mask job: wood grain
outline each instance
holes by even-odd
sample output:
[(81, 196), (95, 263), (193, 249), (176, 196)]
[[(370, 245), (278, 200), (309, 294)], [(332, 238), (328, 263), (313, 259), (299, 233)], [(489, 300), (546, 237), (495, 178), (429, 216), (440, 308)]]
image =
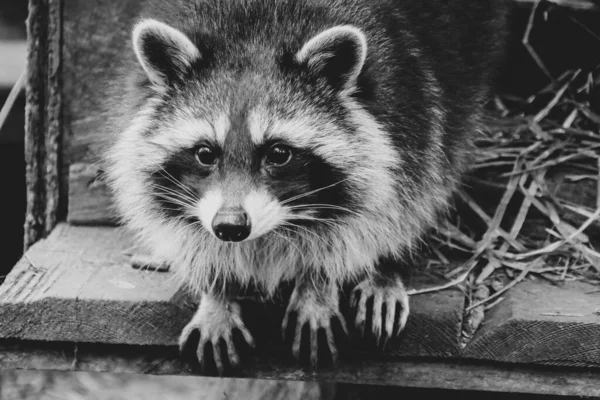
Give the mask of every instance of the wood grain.
[[(336, 369), (322, 370), (316, 373), (308, 372), (272, 356), (262, 358), (241, 372), (240, 377), (297, 381), (312, 381), (409, 387), (414, 388), (469, 390), (510, 393), (524, 393), (571, 396), (600, 396), (600, 370), (516, 366), (512, 365), (446, 361), (440, 362), (405, 359), (393, 360), (377, 358), (355, 359), (344, 362)], [(157, 375), (193, 375), (192, 371), (178, 359), (176, 350), (165, 347), (149, 347), (83, 344), (0, 341), (0, 369), (39, 369), (65, 371), (78, 371), (138, 373)]]
[(44, 163), (44, 157), (40, 152), (43, 142), (41, 133), (45, 131), (45, 99), (46, 85), (45, 68), (47, 61), (46, 49), (48, 16), (47, 12), (42, 6), (43, 0), (31, 0), (29, 4), (29, 13), (27, 21), (27, 34), (29, 39), (27, 45), (27, 73), (26, 96), (25, 136), (26, 181), (27, 205), (26, 212), (24, 245), (26, 249), (44, 234), (43, 221), (43, 215), (45, 210), (43, 204), (43, 191), (41, 167)]
[(112, 400), (116, 399), (139, 400), (155, 399), (184, 400), (190, 399), (215, 400), (240, 399), (249, 400), (334, 400), (335, 384), (322, 384), (315, 382), (304, 382), (227, 378), (171, 376), (154, 376), (135, 374), (52, 371), (30, 371), (0, 371), (0, 398), (8, 400), (13, 399), (30, 400), (43, 398)]
[(116, 225), (117, 218), (112, 205), (112, 200), (107, 186), (102, 178), (102, 168), (97, 164), (78, 163), (71, 165), (69, 175), (69, 210), (67, 220), (71, 224)]
[[(9, 275), (0, 290), (0, 337), (33, 340), (176, 346), (180, 331), (195, 311), (193, 302), (179, 289), (170, 272), (149, 272), (131, 268), (127, 252), (133, 243), (123, 228), (72, 226), (61, 222), (48, 238), (36, 243), (24, 256)], [(412, 314), (403, 337), (390, 343), (388, 351), (389, 356), (416, 356), (449, 357), (458, 355), (464, 296), (457, 288), (440, 292), (417, 296), (412, 301)], [(280, 321), (260, 322), (258, 313), (253, 323), (260, 332), (266, 326), (273, 326), (263, 340), (268, 346), (278, 340)], [(266, 313), (265, 320), (279, 313), (283, 304), (270, 314)]]
[(560, 366), (588, 366), (600, 367), (600, 294), (598, 287), (579, 282), (567, 282), (560, 287), (540, 280), (522, 282), (507, 292), (504, 300), (488, 312), (483, 325), (470, 341), (462, 353), (462, 357), (516, 363), (530, 363)]
[(59, 197), (61, 169), (60, 160), (63, 154), (63, 150), (61, 146), (62, 134), (62, 95), (63, 91), (62, 58), (62, 49), (63, 19), (62, 10), (63, 4), (62, 0), (47, 0), (49, 21), (48, 28), (47, 59), (47, 69), (46, 73), (48, 90), (46, 110), (46, 124), (44, 146), (45, 159), (44, 166), (45, 186), (44, 190), (45, 194), (45, 234), (49, 233), (54, 227), (59, 219), (65, 198)]
[(115, 112), (112, 99), (116, 95), (109, 91), (109, 86), (117, 80), (117, 71), (134, 56), (130, 46), (130, 30), (145, 0), (91, 0), (87, 1), (67, 1), (64, 5), (64, 33), (63, 44), (64, 66), (64, 80), (63, 84), (64, 102), (63, 116), (64, 120), (64, 139), (62, 145), (64, 149), (62, 182), (65, 182), (60, 194), (66, 199), (69, 193), (68, 182), (68, 169), (70, 165), (81, 162), (94, 163), (99, 161), (106, 143), (117, 128), (112, 128), (115, 124)]
[[(401, 340), (392, 341), (385, 352), (391, 356), (420, 356), (446, 358), (459, 356), (461, 350), (460, 345), (460, 338), (462, 327), (465, 298), (463, 292), (456, 287), (447, 290), (412, 296), (410, 298), (411, 312), (405, 330), (401, 336)], [(417, 275), (412, 281), (411, 286), (417, 289), (439, 285), (440, 281), (431, 278), (424, 275)]]
[(27, 23), (28, 45), (26, 99), (25, 143), (27, 208), (25, 224), (24, 247), (28, 247), (51, 231), (58, 217), (61, 197), (59, 191), (61, 147), (62, 119), (62, 0), (30, 0)]
[(179, 290), (170, 273), (147, 272), (131, 268), (128, 263), (128, 256), (123, 253), (131, 243), (124, 230), (105, 228), (74, 228), (64, 223), (58, 225), (51, 235), (32, 246), (7, 277), (0, 290), (0, 337), (34, 340), (111, 343), (146, 345), (153, 344), (174, 344), (182, 328), (195, 310)]

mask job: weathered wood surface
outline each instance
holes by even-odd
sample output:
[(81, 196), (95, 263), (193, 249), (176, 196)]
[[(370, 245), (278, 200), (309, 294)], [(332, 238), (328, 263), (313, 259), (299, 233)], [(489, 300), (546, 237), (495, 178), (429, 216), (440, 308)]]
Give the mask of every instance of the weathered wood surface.
[[(35, 340), (175, 346), (180, 332), (195, 311), (193, 302), (178, 287), (172, 272), (156, 272), (131, 269), (128, 253), (132, 243), (126, 231), (121, 228), (101, 227), (77, 227), (61, 222), (48, 238), (36, 243), (13, 269), (0, 289), (0, 338), (10, 338)], [(462, 292), (457, 288), (413, 297), (411, 314), (404, 336), (388, 345), (388, 355), (399, 356), (453, 357), (458, 355), (464, 300)], [(262, 341), (271, 344), (279, 338), (279, 322), (273, 321), (262, 324), (254, 322), (255, 326), (273, 326)], [(415, 280), (417, 285), (428, 284), (418, 276)]]
[(559, 287), (540, 280), (522, 282), (507, 292), (503, 301), (487, 312), (485, 322), (463, 351), (463, 357), (497, 361), (542, 364), (561, 366), (589, 366), (600, 367), (600, 292), (599, 287), (578, 282), (567, 282)]
[(27, 210), (25, 224), (25, 249), (52, 230), (58, 216), (61, 198), (67, 199), (59, 194), (60, 169), (62, 120), (62, 76), (61, 72), (62, 62), (62, 0), (30, 0), (27, 27), (28, 40), (27, 49), (27, 61), (25, 145), (27, 192)]
[[(130, 267), (129, 251), (132, 243), (125, 229), (112, 227), (79, 227), (61, 223), (48, 238), (35, 244), (18, 263), (0, 289), (0, 337), (33, 340), (176, 346), (179, 333), (194, 312), (195, 303), (177, 285), (172, 272), (157, 272), (137, 270)], [(595, 287), (571, 281), (560, 287), (537, 281), (526, 281), (510, 290), (503, 301), (487, 313), (485, 322), (462, 352), (459, 344), (464, 306), (464, 296), (458, 288), (411, 297), (411, 313), (405, 333), (386, 348), (385, 356), (456, 357), (495, 361), (573, 366), (600, 367), (600, 294)], [(258, 341), (269, 346), (278, 342), (278, 322), (273, 315), (281, 315), (277, 308), (271, 315), (256, 315), (253, 324), (259, 327)], [(416, 277), (415, 284), (420, 287), (432, 284), (421, 277)]]
[(102, 178), (102, 168), (97, 164), (78, 163), (70, 166), (69, 181), (69, 209), (67, 219), (68, 223), (77, 224), (112, 225), (116, 224), (116, 215), (112, 205), (112, 200), (107, 186)]
[[(510, 393), (527, 393), (576, 396), (600, 396), (600, 370), (595, 370), (516, 366), (503, 364), (488, 364), (449, 361), (437, 362), (410, 359), (394, 360), (375, 358), (345, 361), (336, 369), (325, 369), (315, 373), (303, 370), (276, 357), (271, 356), (260, 360), (242, 372), (241, 377), (298, 381), (313, 381), (410, 387), (415, 388), (469, 390)], [(179, 360), (175, 349), (164, 347), (153, 347), (22, 342), (0, 341), (0, 369), (26, 369), (131, 373), (139, 373), (157, 375), (192, 375), (192, 371)]]
[(124, 231), (108, 228), (75, 229), (64, 223), (58, 225), (51, 235), (32, 246), (7, 277), (0, 290), (0, 337), (57, 341), (116, 343), (145, 345), (152, 344), (173, 344), (181, 330), (194, 311), (172, 280), (172, 274), (135, 270), (129, 266), (126, 251), (130, 243)]
[(63, 129), (64, 139), (63, 144), (64, 152), (61, 196), (66, 199), (69, 193), (68, 184), (68, 169), (70, 165), (81, 162), (95, 163), (99, 160), (106, 140), (113, 131), (114, 109), (111, 113), (111, 95), (107, 92), (109, 84), (115, 81), (117, 72), (127, 60), (133, 56), (130, 41), (130, 32), (134, 20), (138, 15), (145, 0), (89, 0), (85, 1), (64, 1), (63, 13), (64, 31), (63, 37), (64, 79), (63, 91), (65, 95), (63, 111), (64, 124)]
[(44, 398), (111, 400), (115, 399), (142, 400), (158, 399), (181, 400), (187, 399), (210, 400), (242, 399), (247, 400), (333, 400), (335, 395), (335, 384), (323, 384), (316, 382), (306, 382), (227, 378), (171, 376), (153, 376), (137, 374), (49, 371), (16, 371), (0, 371), (0, 398), (6, 400), (30, 400)]

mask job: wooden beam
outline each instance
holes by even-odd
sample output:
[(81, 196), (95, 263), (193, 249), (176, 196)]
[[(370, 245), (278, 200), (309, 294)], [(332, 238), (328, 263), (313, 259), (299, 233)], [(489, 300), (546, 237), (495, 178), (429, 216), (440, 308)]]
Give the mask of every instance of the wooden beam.
[(97, 164), (78, 163), (71, 165), (69, 173), (69, 206), (67, 220), (71, 224), (116, 225), (116, 216), (112, 204), (112, 200), (107, 186), (103, 180), (102, 168)]
[(51, 235), (32, 246), (7, 277), (0, 290), (0, 337), (36, 340), (111, 343), (147, 345), (154, 344), (173, 344), (186, 322), (195, 311), (171, 279), (171, 273), (147, 272), (130, 268), (125, 250), (132, 244), (125, 231), (113, 228), (74, 228), (64, 223), (58, 225)]
[[(0, 337), (31, 340), (175, 346), (180, 332), (195, 311), (195, 304), (177, 285), (171, 272), (145, 271), (131, 268), (128, 250), (133, 244), (125, 229), (110, 227), (77, 227), (61, 222), (48, 238), (36, 243), (15, 266), (0, 289)], [(458, 355), (464, 300), (462, 292), (456, 288), (439, 292), (415, 296), (412, 300), (412, 313), (403, 337), (389, 344), (388, 355), (403, 356), (453, 357)], [(254, 321), (259, 339), (270, 346), (279, 340), (279, 321), (267, 321), (263, 324)], [(414, 283), (418, 286), (428, 284), (427, 278), (417, 277)], [(278, 314), (278, 309), (263, 317), (269, 319)]]
[[(380, 357), (346, 360), (336, 368), (325, 369), (315, 373), (303, 370), (269, 352), (243, 371), (238, 377), (250, 378), (305, 381), (336, 382), (340, 383), (394, 386), (413, 388), (467, 390), (510, 393), (522, 393), (589, 397), (600, 396), (600, 370), (522, 366), (446, 360), (437, 362), (424, 360), (398, 359), (393, 360)], [(153, 347), (7, 341), (0, 341), (0, 369), (40, 369), (64, 371), (78, 371), (111, 372), (160, 375), (191, 375), (195, 373), (178, 359), (176, 349), (167, 347)]]
[(600, 292), (596, 286), (578, 282), (566, 282), (560, 286), (539, 280), (531, 280), (519, 284), (507, 292), (504, 300), (488, 312), (483, 325), (467, 345), (463, 352), (463, 357), (506, 362), (531, 363), (561, 366), (591, 366), (600, 367)]
[(27, 27), (28, 40), (27, 49), (27, 66), (25, 138), (25, 145), (27, 193), (27, 209), (26, 213), (24, 247), (28, 247), (51, 231), (57, 220), (60, 204), (59, 187), (61, 148), (62, 116), (62, 0), (30, 0)]
[[(165, 398), (171, 400), (203, 399), (218, 400), (236, 399), (253, 400), (334, 400), (337, 386), (333, 383), (287, 381), (229, 378), (173, 376), (153, 376), (138, 374), (83, 372), (31, 370), (11, 371), (5, 370), (0, 372), (0, 399), (11, 399), (53, 398), (70, 399), (98, 398), (105, 399), (156, 399)], [(102, 394), (97, 393), (100, 389)]]
[[(180, 332), (195, 310), (195, 302), (177, 287), (171, 272), (150, 272), (131, 268), (128, 249), (133, 244), (125, 229), (113, 227), (76, 227), (62, 222), (48, 238), (35, 244), (20, 261), (0, 288), (0, 337), (28, 340), (175, 346)], [(506, 299), (490, 311), (484, 324), (462, 352), (459, 343), (465, 298), (458, 288), (411, 297), (412, 313), (404, 334), (389, 345), (385, 355), (392, 357), (459, 357), (493, 361), (573, 366), (600, 367), (600, 295), (593, 286), (572, 282), (559, 287), (538, 281), (522, 282), (506, 294)], [(260, 340), (268, 346), (278, 345), (279, 322), (274, 316), (280, 315), (282, 304), (263, 315), (256, 314), (253, 323)], [(416, 288), (431, 285), (423, 275), (415, 279)], [(252, 311), (252, 301), (243, 304)]]

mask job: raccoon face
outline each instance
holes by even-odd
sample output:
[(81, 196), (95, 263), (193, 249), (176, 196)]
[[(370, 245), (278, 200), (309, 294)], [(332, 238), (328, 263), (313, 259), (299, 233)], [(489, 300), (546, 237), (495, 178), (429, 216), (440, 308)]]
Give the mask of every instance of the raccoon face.
[[(153, 201), (163, 218), (180, 221), (193, 229), (205, 230), (222, 241), (238, 242), (254, 239), (273, 231), (307, 231), (316, 226), (326, 227), (355, 209), (357, 178), (353, 172), (359, 164), (366, 161), (360, 135), (353, 135), (353, 124), (344, 117), (348, 112), (341, 99), (352, 94), (366, 58), (366, 39), (360, 30), (349, 26), (332, 27), (311, 38), (293, 54), (291, 63), (282, 66), (273, 58), (271, 68), (259, 72), (248, 65), (248, 71), (231, 71), (207, 61), (196, 45), (182, 32), (155, 20), (143, 20), (133, 31), (134, 50), (154, 93), (154, 102), (148, 113), (152, 114), (153, 124), (141, 138), (152, 150), (144, 162)], [(306, 87), (319, 91), (323, 107), (311, 100)]]

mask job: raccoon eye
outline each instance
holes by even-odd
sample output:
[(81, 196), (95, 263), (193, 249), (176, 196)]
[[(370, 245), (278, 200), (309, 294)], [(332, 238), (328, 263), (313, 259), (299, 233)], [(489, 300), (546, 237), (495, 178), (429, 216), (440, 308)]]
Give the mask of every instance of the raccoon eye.
[(286, 164), (291, 160), (292, 156), (292, 151), (289, 147), (282, 145), (273, 145), (268, 151), (266, 156), (265, 161), (268, 165), (275, 166), (282, 166)]
[(198, 162), (202, 165), (206, 166), (210, 166), (215, 164), (218, 156), (216, 151), (207, 146), (201, 146), (197, 148), (195, 155)]

